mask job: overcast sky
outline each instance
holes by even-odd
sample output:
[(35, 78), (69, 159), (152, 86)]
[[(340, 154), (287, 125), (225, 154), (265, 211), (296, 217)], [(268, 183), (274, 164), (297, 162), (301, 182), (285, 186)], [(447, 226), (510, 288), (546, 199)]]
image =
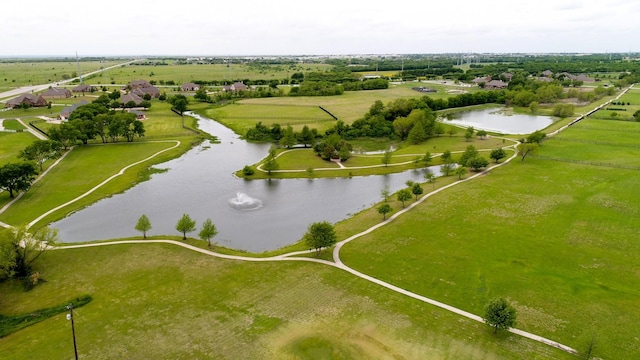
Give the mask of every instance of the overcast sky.
[(275, 55), (382, 54), (465, 52), (582, 52), (640, 52), (639, 26), (640, 0), (538, 0), (528, 1), (486, 0), (438, 1), (417, 0), (405, 1), (297, 0), (272, 1), (260, 0), (229, 1), (203, 0), (163, 1), (135, 0), (79, 1), (27, 0), (5, 4), (0, 26), (0, 56), (41, 55), (82, 56), (105, 55)]

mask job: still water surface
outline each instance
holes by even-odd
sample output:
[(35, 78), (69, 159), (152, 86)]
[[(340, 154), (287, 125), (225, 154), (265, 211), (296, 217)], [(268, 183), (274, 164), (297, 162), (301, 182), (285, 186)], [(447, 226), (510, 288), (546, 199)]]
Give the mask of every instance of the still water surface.
[[(196, 238), (202, 222), (210, 217), (218, 229), (218, 234), (213, 240), (223, 246), (256, 252), (274, 249), (294, 243), (302, 237), (309, 224), (319, 221), (328, 221), (334, 223), (373, 205), (381, 199), (381, 190), (387, 185), (392, 193), (403, 188), (407, 180), (422, 181), (426, 170), (419, 170), (387, 175), (346, 178), (261, 180), (246, 180), (237, 178), (232, 174), (245, 165), (256, 163), (268, 153), (269, 145), (248, 143), (227, 128), (212, 120), (199, 118), (199, 128), (219, 138), (220, 144), (213, 144), (206, 141), (178, 158), (154, 167), (170, 169), (164, 173), (154, 174), (150, 180), (137, 185), (124, 193), (102, 200), (61, 220), (49, 225), (60, 230), (60, 237), (63, 242), (76, 242), (135, 236), (140, 235), (134, 228), (138, 218), (144, 213), (148, 216), (153, 227), (148, 235), (165, 234), (180, 235), (175, 229), (176, 222), (185, 212), (197, 221), (197, 231), (189, 234)], [(245, 210), (237, 206), (238, 193), (242, 193), (239, 200), (255, 199), (261, 202), (257, 209)]]
[(467, 127), (472, 125), (476, 130), (479, 129), (507, 134), (528, 134), (545, 128), (553, 123), (553, 118), (546, 116), (542, 116), (522, 114), (505, 114), (502, 108), (494, 108), (490, 109), (475, 110), (452, 113), (446, 122)]

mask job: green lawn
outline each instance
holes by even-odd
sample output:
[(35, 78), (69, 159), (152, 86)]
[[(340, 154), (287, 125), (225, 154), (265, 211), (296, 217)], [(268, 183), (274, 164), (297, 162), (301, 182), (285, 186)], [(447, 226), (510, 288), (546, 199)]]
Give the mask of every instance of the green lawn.
[[(597, 356), (602, 358), (635, 359), (640, 353), (640, 342), (634, 339), (640, 315), (636, 305), (640, 287), (640, 281), (635, 264), (640, 261), (640, 248), (635, 240), (640, 223), (637, 216), (640, 191), (636, 185), (640, 175), (637, 171), (580, 165), (536, 159), (527, 159), (496, 170), (486, 176), (436, 195), (410, 213), (394, 221), (393, 225), (382, 228), (345, 246), (342, 257), (345, 263), (361, 271), (407, 289), (478, 314), (488, 299), (497, 295), (509, 298), (518, 311), (518, 327), (553, 339), (578, 349), (584, 349), (587, 339), (594, 335)], [(589, 159), (596, 151), (588, 152), (594, 145), (581, 143), (569, 149), (560, 141), (546, 141), (539, 155), (562, 154), (566, 157)], [(598, 151), (632, 162), (639, 154), (613, 153), (611, 146)], [(563, 136), (573, 133), (571, 128)]]
[(3, 165), (9, 162), (23, 161), (18, 158), (20, 151), (38, 139), (27, 132), (12, 133), (6, 132), (0, 132), (0, 165)]
[[(174, 145), (174, 142), (135, 142), (103, 145), (78, 146), (57, 166), (51, 170), (49, 174), (40, 181), (34, 184), (21, 200), (17, 202), (0, 216), (1, 221), (14, 225), (22, 225), (34, 220), (37, 216), (82, 194), (128, 165)], [(58, 219), (71, 211), (131, 186), (138, 181), (138, 172), (152, 164), (148, 162), (136, 166), (130, 169), (122, 176), (111, 182), (77, 203), (58, 211), (42, 220), (42, 224)], [(183, 152), (191, 146), (189, 139), (183, 139), (182, 144), (179, 148), (163, 154), (158, 159), (154, 158), (153, 163), (169, 158)], [(4, 191), (0, 196), (1, 201), (7, 200), (10, 195)]]
[[(397, 294), (344, 272), (324, 265), (308, 263), (248, 263), (217, 259), (174, 246), (149, 244), (47, 252), (39, 261), (38, 269), (47, 281), (28, 293), (23, 292), (19, 284), (0, 283), (0, 307), (5, 314), (18, 314), (53, 305), (86, 293), (94, 299), (74, 313), (79, 358), (106, 359), (178, 358), (252, 359), (340, 358), (345, 359), (573, 359), (569, 355), (551, 347), (509, 334), (494, 335), (488, 327), (415, 300)], [(56, 359), (73, 357), (70, 325), (62, 314), (7, 336), (0, 341), (0, 353), (11, 359)]]

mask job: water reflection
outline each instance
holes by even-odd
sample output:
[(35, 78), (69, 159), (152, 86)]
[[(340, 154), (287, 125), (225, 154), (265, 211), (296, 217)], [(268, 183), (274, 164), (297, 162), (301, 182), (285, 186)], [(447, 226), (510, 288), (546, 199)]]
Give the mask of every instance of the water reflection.
[(509, 112), (502, 108), (493, 108), (491, 109), (475, 110), (452, 113), (447, 115), (446, 122), (467, 127), (470, 126), (479, 129), (506, 134), (528, 134), (545, 128), (553, 123), (553, 119), (548, 116), (541, 116), (522, 114), (516, 114)]

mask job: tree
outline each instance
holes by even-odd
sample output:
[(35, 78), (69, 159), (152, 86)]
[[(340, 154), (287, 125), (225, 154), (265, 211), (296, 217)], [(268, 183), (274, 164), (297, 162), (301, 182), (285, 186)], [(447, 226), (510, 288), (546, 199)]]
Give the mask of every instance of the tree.
[(435, 134), (439, 137), (443, 134), (445, 133), (445, 129), (443, 124), (438, 122), (435, 126), (434, 131)]
[(456, 167), (452, 160), (448, 160), (450, 161), (446, 162), (440, 166), (440, 170), (444, 176), (449, 176), (455, 168)]
[(402, 202), (402, 206), (404, 209), (405, 205), (405, 202), (411, 199), (412, 198), (412, 194), (409, 189), (401, 189), (397, 194), (397, 200)]
[(520, 143), (517, 147), (518, 154), (521, 156), (521, 162), (522, 160), (523, 162), (527, 155), (532, 154), (536, 152), (539, 146), (537, 143)]
[(392, 154), (391, 150), (386, 150), (383, 155), (382, 159), (382, 163), (383, 163), (385, 167), (391, 162)]
[(269, 153), (269, 154), (266, 159), (262, 166), (269, 176), (271, 176), (272, 172), (278, 169), (279, 168), (279, 164), (277, 162), (276, 157), (275, 148), (272, 148)]
[(539, 108), (539, 103), (535, 101), (533, 101), (529, 104), (529, 108), (532, 114), (536, 114), (538, 112)]
[(433, 184), (434, 189), (435, 187), (435, 182), (436, 178), (435, 174), (430, 171), (424, 175), (425, 180), (429, 183)]
[(422, 160), (424, 162), (424, 166), (427, 167), (430, 165), (433, 159), (431, 153), (427, 151), (423, 157)]
[(479, 154), (478, 150), (472, 145), (468, 145), (465, 151), (461, 156), (458, 162), (461, 166), (469, 166), (468, 163), (470, 160), (478, 156)]
[(455, 174), (458, 175), (459, 181), (467, 172), (467, 168), (463, 166), (460, 166), (455, 169)]
[(305, 145), (303, 146), (306, 148), (309, 146), (313, 146), (314, 144), (315, 137), (312, 131), (310, 131), (309, 127), (306, 125), (304, 125), (299, 136), (299, 142), (300, 142)]
[(30, 187), (35, 178), (37, 170), (34, 164), (27, 162), (21, 163), (10, 163), (6, 164), (0, 168), (0, 188), (9, 191), (10, 198), (14, 198), (14, 192), (27, 191)]
[(144, 213), (138, 220), (137, 225), (136, 223), (135, 229), (143, 233), (143, 236), (145, 240), (147, 231), (151, 230), (152, 227), (149, 219)]
[(388, 200), (389, 195), (390, 197), (390, 192), (388, 184), (387, 186), (386, 184), (382, 190), (381, 189), (381, 194), (384, 200), (384, 202), (387, 202)]
[(466, 141), (470, 141), (473, 136), (475, 132), (475, 129), (472, 127), (468, 127), (465, 132), (465, 137)]
[(528, 136), (526, 140), (530, 143), (535, 143), (540, 145), (546, 138), (546, 133), (542, 132), (538, 130)]
[(285, 128), (284, 132), (284, 136), (280, 139), (280, 145), (286, 147), (286, 148), (290, 148), (296, 144), (297, 140), (294, 132), (292, 127), (289, 125)]
[(386, 220), (386, 214), (392, 211), (393, 210), (390, 204), (386, 202), (385, 202), (380, 205), (377, 208), (378, 213), (383, 214), (383, 220)]
[(191, 232), (196, 230), (196, 221), (191, 219), (189, 215), (187, 214), (183, 214), (183, 215), (179, 220), (176, 225), (176, 230), (182, 233), (183, 235), (183, 239), (181, 240), (186, 240), (186, 233)]
[(33, 270), (33, 264), (47, 248), (47, 245), (54, 244), (58, 239), (58, 234), (57, 230), (44, 227), (31, 234), (28, 233), (25, 227), (0, 230), (0, 278), (4, 277), (7, 278), (15, 277), (25, 279), (31, 275)]
[(308, 229), (303, 238), (308, 245), (312, 248), (316, 250), (316, 256), (319, 256), (321, 249), (325, 247), (329, 247), (336, 243), (337, 237), (333, 225), (328, 222), (324, 221), (322, 222), (317, 222), (310, 225)]
[(52, 140), (36, 140), (31, 144), (21, 151), (18, 157), (27, 160), (37, 161), (36, 162), (39, 166), (41, 173), (43, 170), (43, 163), (48, 159), (53, 159), (59, 157), (62, 146), (59, 142)]
[(568, 117), (574, 114), (574, 105), (572, 104), (566, 104), (562, 103), (564, 104), (558, 104), (554, 106), (552, 114), (555, 116), (559, 117), (564, 118)]
[(422, 143), (424, 141), (428, 138), (428, 135), (425, 130), (425, 125), (423, 120), (420, 120), (416, 121), (411, 129), (408, 134), (408, 139), (411, 143), (416, 144)]
[(209, 219), (206, 219), (202, 226), (202, 228), (199, 234), (200, 238), (207, 241), (208, 245), (208, 247), (211, 247), (211, 239), (217, 235), (217, 230), (211, 219), (207, 218)]
[(423, 189), (420, 184), (421, 183), (414, 182), (416, 183), (412, 183), (410, 187), (412, 193), (415, 197), (416, 201), (417, 200), (419, 195), (423, 194)]
[(499, 162), (499, 160), (505, 157), (506, 157), (506, 152), (505, 150), (501, 148), (497, 148), (497, 149), (492, 150), (489, 157), (497, 163)]
[(458, 129), (457, 128), (453, 126), (449, 126), (448, 131), (447, 129), (447, 134), (451, 137), (457, 133), (458, 131)]
[(208, 96), (206, 87), (201, 87), (195, 92), (194, 97), (196, 99), (202, 101), (206, 101)]
[(119, 90), (115, 89), (109, 94), (109, 98), (112, 100), (118, 100), (121, 96), (121, 94)]
[(485, 139), (488, 134), (489, 133), (485, 130), (478, 130), (476, 134), (477, 134), (477, 136), (481, 139)]
[(476, 171), (489, 165), (489, 161), (485, 158), (482, 156), (476, 156), (468, 161), (468, 166), (474, 170)]
[(484, 314), (483, 318), (486, 324), (494, 328), (494, 334), (499, 330), (506, 330), (512, 327), (516, 324), (516, 312), (514, 308), (508, 304), (508, 302), (503, 298), (495, 298), (488, 302), (484, 309)]
[(76, 143), (78, 139), (82, 137), (82, 133), (73, 124), (69, 123), (62, 123), (60, 126), (51, 128), (48, 133), (50, 139), (60, 142), (62, 145), (63, 149), (65, 149), (69, 146)]
[(188, 106), (188, 102), (186, 98), (180, 98), (176, 100), (175, 100), (173, 104), (173, 108), (177, 111), (179, 112), (180, 116), (183, 116), (183, 113), (187, 110)]
[(441, 154), (441, 158), (444, 163), (453, 161), (452, 160), (452, 154), (450, 150), (446, 150)]

